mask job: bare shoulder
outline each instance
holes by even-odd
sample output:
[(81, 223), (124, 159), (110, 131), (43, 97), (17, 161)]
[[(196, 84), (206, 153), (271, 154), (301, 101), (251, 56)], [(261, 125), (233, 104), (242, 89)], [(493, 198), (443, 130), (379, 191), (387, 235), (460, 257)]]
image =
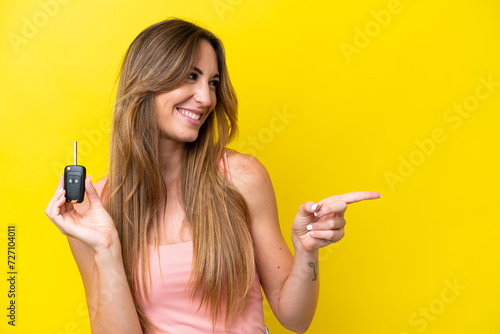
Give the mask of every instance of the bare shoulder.
[(231, 178), (234, 184), (244, 197), (249, 194), (259, 190), (262, 191), (272, 189), (272, 185), (270, 177), (264, 165), (254, 156), (237, 152), (231, 152), (228, 156), (228, 161)]
[(264, 165), (255, 156), (233, 152), (228, 157), (228, 161), (232, 182), (233, 184), (241, 194), (247, 203), (250, 219), (251, 231), (254, 237), (262, 233), (256, 229), (259, 226), (266, 226), (266, 231), (269, 226), (277, 226), (278, 224), (276, 201), (275, 195), (271, 179)]

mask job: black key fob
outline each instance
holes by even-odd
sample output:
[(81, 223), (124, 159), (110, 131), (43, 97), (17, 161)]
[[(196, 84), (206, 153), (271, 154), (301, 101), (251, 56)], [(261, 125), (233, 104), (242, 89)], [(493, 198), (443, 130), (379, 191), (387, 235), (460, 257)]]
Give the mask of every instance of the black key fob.
[(86, 167), (77, 165), (77, 143), (75, 140), (74, 145), (74, 165), (70, 165), (65, 167), (64, 172), (64, 188), (66, 191), (66, 202), (71, 203), (81, 203), (84, 199), (85, 189)]

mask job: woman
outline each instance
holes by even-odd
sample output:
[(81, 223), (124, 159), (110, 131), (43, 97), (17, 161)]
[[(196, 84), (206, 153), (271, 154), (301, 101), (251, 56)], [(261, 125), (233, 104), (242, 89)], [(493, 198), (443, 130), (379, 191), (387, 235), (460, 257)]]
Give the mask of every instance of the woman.
[(79, 206), (66, 203), (62, 177), (46, 210), (47, 215), (67, 238), (84, 282), (92, 333), (208, 333), (265, 333), (260, 284), (272, 310), (282, 325), (295, 332), (305, 332), (312, 321), (318, 298), (318, 249), (340, 240), (344, 233), (346, 203), (380, 197), (376, 192), (359, 192), (326, 198), (318, 203), (308, 202), (300, 206), (292, 226), (293, 257), (280, 231), (275, 196), (268, 173), (256, 158), (224, 149), (237, 133), (237, 100), (228, 76), (222, 44), (212, 33), (188, 22), (172, 18), (145, 29), (131, 44), (122, 64), (112, 126), (109, 175), (94, 186), (90, 177), (85, 180), (87, 199)]

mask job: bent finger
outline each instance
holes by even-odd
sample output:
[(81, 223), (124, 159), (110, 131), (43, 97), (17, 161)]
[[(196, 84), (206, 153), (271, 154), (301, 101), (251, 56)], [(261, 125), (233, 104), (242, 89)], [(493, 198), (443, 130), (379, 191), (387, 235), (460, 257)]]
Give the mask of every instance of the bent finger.
[(58, 189), (54, 195), (50, 200), (45, 210), (45, 214), (51, 219), (56, 215), (57, 215), (59, 211), (59, 207), (61, 206), (61, 199), (64, 198), (65, 192), (63, 188), (58, 188)]
[(333, 230), (318, 230), (310, 231), (308, 232), (309, 236), (318, 239), (324, 240), (329, 242), (332, 243), (340, 241), (344, 236), (345, 232), (343, 228), (339, 229)]
[(302, 215), (303, 216), (309, 216), (310, 214), (315, 212), (318, 211), (318, 210), (320, 206), (317, 204), (311, 201), (308, 201), (300, 206), (299, 209), (298, 214)]
[(65, 206), (66, 199), (64, 195), (65, 194), (64, 190), (56, 194), (47, 208), (45, 212), (49, 219), (60, 229), (61, 224), (65, 223), (64, 222), (63, 214), (61, 208)]
[(319, 221), (308, 225), (307, 228), (309, 230), (334, 230), (342, 228), (346, 225), (346, 220), (342, 217), (333, 217), (323, 221)]
[(61, 192), (65, 191), (64, 190), (63, 184), (64, 185), (62, 174), (61, 173), (60, 179), (57, 186), (53, 196), (52, 197), (49, 202), (45, 211), (45, 212), (48, 216), (48, 213), (52, 207), (54, 202), (55, 201), (60, 198)]
[(64, 179), (63, 174), (60, 174), (60, 176), (59, 181), (54, 194), (57, 194), (63, 187), (64, 189)]

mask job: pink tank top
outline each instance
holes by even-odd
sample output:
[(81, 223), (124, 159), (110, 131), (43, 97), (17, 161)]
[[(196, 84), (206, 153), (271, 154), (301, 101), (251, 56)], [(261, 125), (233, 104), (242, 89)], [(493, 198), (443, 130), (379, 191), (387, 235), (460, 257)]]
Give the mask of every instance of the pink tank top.
[[(147, 304), (139, 294), (138, 298), (141, 306), (148, 317), (159, 329), (161, 333), (203, 334), (212, 333), (212, 321), (209, 314), (202, 308), (198, 311), (200, 300), (197, 296), (190, 302), (191, 290), (187, 286), (191, 274), (193, 254), (193, 241), (159, 246), (160, 260), (154, 245), (148, 245), (148, 249), (151, 274), (151, 285), (148, 284), (148, 293), (149, 299)], [(233, 321), (230, 328), (225, 328), (224, 321), (219, 321), (213, 333), (226, 333), (243, 334), (266, 333), (264, 323), (262, 302), (263, 298), (260, 286), (260, 280), (257, 270), (245, 310)], [(229, 171), (226, 152), (220, 166), (230, 180)]]

